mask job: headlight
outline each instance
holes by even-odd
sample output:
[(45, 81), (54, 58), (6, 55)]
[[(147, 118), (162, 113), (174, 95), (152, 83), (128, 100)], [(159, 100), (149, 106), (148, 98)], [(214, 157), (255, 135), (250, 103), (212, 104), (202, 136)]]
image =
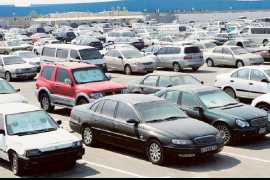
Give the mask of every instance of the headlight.
[(250, 127), (250, 124), (248, 122), (237, 119), (236, 122), (237, 125), (242, 128), (249, 127)]
[(104, 97), (103, 96), (103, 94), (101, 93), (91, 93), (89, 96), (92, 98), (97, 99)]
[(194, 143), (190, 140), (182, 140), (176, 139), (172, 139), (172, 143), (176, 145), (190, 145)]
[(72, 145), (73, 148), (80, 147), (82, 146), (82, 141), (75, 141), (77, 142), (73, 142)]
[(33, 157), (41, 155), (43, 153), (38, 149), (32, 149), (34, 150), (30, 150), (26, 151), (25, 156), (28, 157)]

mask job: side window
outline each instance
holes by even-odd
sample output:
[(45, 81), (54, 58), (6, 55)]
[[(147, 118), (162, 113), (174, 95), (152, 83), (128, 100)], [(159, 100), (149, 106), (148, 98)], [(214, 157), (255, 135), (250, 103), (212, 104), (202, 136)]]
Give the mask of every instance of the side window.
[(264, 80), (268, 78), (264, 75), (265, 74), (257, 70), (251, 70), (251, 80), (262, 82), (260, 81)]
[(3, 66), (3, 62), (1, 58), (0, 61), (0, 66)]
[(80, 57), (77, 51), (75, 50), (71, 50), (70, 55), (70, 57), (74, 59), (78, 59), (79, 61)]
[(233, 55), (232, 54), (231, 50), (227, 48), (223, 48), (223, 52), (222, 50), (223, 54), (229, 55)]
[(54, 48), (44, 47), (42, 53), (43, 56), (51, 57), (55, 57), (55, 53), (56, 49)]
[(168, 48), (160, 48), (157, 53), (159, 55), (161, 55), (166, 54), (167, 50), (166, 49)]
[(56, 81), (58, 82), (65, 83), (66, 78), (67, 79), (70, 79), (69, 76), (68, 72), (64, 69), (60, 68), (57, 70)]
[(249, 80), (249, 78), (250, 70), (248, 69), (242, 69), (244, 70), (240, 70), (237, 72), (239, 80), (240, 79)]
[(213, 52), (216, 53), (222, 53), (222, 48), (220, 47), (218, 47), (214, 49)]
[(43, 71), (42, 72), (42, 77), (47, 80), (51, 80), (51, 78), (54, 68), (52, 67), (47, 66), (49, 67), (44, 67)]
[(166, 54), (178, 54), (182, 51), (181, 50), (180, 48), (170, 47), (171, 48), (167, 48), (167, 50)]
[(181, 105), (189, 107), (196, 107), (198, 104), (195, 100), (192, 94), (184, 92), (183, 91), (181, 101)]
[(231, 76), (233, 78), (238, 78), (238, 72), (234, 72)]
[(149, 76), (144, 80), (143, 84), (149, 86), (156, 86), (157, 84), (158, 76)]
[(115, 110), (117, 103), (116, 101), (109, 100), (105, 100), (102, 110), (102, 114), (106, 116), (111, 117), (113, 118), (114, 116)]
[(178, 104), (179, 94), (179, 92), (177, 91), (168, 91), (166, 94), (166, 95), (165, 99), (173, 103)]
[(4, 122), (4, 118), (2, 114), (0, 114), (0, 130), (5, 130)]
[(61, 58), (66, 59), (68, 56), (68, 50), (61, 49), (57, 49), (56, 57), (59, 58)]
[(100, 101), (98, 102), (93, 105), (92, 105), (90, 109), (95, 112), (100, 112), (101, 109), (103, 105), (103, 101)]
[(171, 85), (173, 85), (171, 81), (170, 82), (170, 77), (166, 76), (160, 76), (159, 81), (159, 85), (157, 86), (162, 87), (167, 87)]
[(133, 109), (128, 106), (127, 105), (123, 103), (119, 103), (118, 107), (117, 112), (116, 118), (119, 120), (126, 122), (128, 120), (133, 119), (138, 120), (138, 118), (136, 114)]

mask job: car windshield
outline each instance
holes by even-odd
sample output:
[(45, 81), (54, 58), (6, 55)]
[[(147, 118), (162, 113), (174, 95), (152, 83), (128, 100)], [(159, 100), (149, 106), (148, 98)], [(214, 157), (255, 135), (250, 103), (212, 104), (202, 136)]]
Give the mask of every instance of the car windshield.
[(124, 58), (128, 59), (137, 58), (142, 58), (143, 57), (142, 53), (139, 52), (141, 51), (135, 50), (125, 50), (123, 51), (122, 52), (122, 53), (124, 57)]
[(248, 40), (243, 42), (245, 45), (245, 47), (253, 48), (254, 47), (259, 47), (259, 45), (255, 42), (251, 40)]
[(14, 41), (8, 41), (7, 44), (9, 46), (20, 46), (21, 45), (21, 41), (17, 40), (12, 40)]
[(206, 43), (205, 46), (207, 49), (214, 48), (217, 46), (215, 43)]
[(22, 64), (27, 63), (19, 57), (13, 56), (11, 57), (4, 57), (3, 60), (5, 65), (9, 65)]
[(103, 57), (99, 51), (94, 48), (91, 48), (87, 49), (79, 50), (80, 55), (81, 55), (82, 60), (89, 60), (102, 59)]
[(79, 69), (73, 70), (73, 75), (75, 80), (77, 84), (82, 84), (94, 82), (99, 82), (108, 80), (108, 79), (102, 70), (97, 68), (82, 68), (84, 69)]
[(183, 75), (185, 76), (174, 76), (170, 77), (170, 81), (174, 84), (172, 85), (176, 85), (191, 84), (200, 84), (202, 83), (193, 77), (188, 75)]
[(202, 92), (198, 93), (199, 98), (204, 105), (208, 108), (212, 108), (225, 107), (231, 105), (238, 104), (238, 102), (230, 96), (224, 92), (220, 90), (213, 90), (215, 91), (210, 91)]
[(234, 53), (236, 55), (246, 54), (249, 53), (246, 49), (239, 47), (232, 47), (231, 49)]
[(22, 52), (18, 54), (20, 55), (19, 56), (23, 58), (34, 58), (38, 56), (32, 52)]
[(16, 91), (11, 85), (4, 80), (0, 80), (0, 94), (9, 94), (17, 92)]
[(6, 118), (6, 125), (7, 131), (9, 135), (27, 135), (41, 133), (46, 132), (53, 131), (57, 130), (58, 126), (56, 123), (46, 112), (42, 111), (31, 111), (33, 112), (28, 112), (15, 114), (7, 115)]
[(263, 71), (268, 75), (266, 76), (270, 77), (270, 69), (266, 70)]
[(149, 102), (136, 104), (135, 106), (136, 110), (140, 113), (143, 119), (143, 121), (148, 122), (168, 120), (175, 118), (186, 118), (187, 116), (183, 111), (179, 109), (176, 105), (166, 101), (155, 101), (153, 102)]

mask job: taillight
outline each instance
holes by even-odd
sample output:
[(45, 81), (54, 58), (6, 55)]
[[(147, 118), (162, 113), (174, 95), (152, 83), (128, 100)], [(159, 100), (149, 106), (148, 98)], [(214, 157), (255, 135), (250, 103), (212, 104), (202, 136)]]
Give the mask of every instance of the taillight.
[(184, 56), (184, 60), (191, 60), (192, 58), (192, 56)]

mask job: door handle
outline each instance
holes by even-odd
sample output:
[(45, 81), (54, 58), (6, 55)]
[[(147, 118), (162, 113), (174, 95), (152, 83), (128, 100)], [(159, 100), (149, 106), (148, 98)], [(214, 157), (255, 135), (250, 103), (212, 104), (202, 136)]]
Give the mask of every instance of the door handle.
[(249, 85), (255, 85), (253, 83), (249, 83)]
[(231, 83), (236, 82), (234, 80), (230, 80)]

